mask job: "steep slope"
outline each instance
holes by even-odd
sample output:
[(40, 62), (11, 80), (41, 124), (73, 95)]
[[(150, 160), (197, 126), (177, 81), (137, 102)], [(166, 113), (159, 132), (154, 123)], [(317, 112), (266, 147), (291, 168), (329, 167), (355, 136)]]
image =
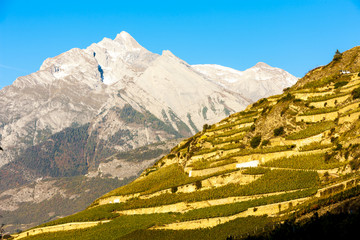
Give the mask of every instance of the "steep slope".
[[(349, 65), (348, 58), (344, 57), (322, 68), (332, 75), (322, 74), (327, 80), (315, 79), (308, 84), (311, 72), (295, 86), (287, 90), (282, 94), (259, 100), (244, 111), (233, 114), (218, 123), (211, 125), (205, 125), (203, 131), (183, 141), (173, 148), (169, 154), (161, 158), (151, 167), (146, 170), (133, 182), (110, 192), (98, 199), (87, 209), (74, 215), (51, 222), (19, 235), (17, 239), (32, 235), (31, 239), (74, 239), (78, 238), (89, 239), (95, 235), (102, 239), (198, 239), (202, 238), (223, 239), (230, 235), (241, 236), (264, 231), (289, 218), (301, 219), (305, 218), (319, 208), (331, 208), (339, 202), (360, 195), (359, 186), (360, 125), (358, 120), (360, 115), (360, 68), (353, 67), (353, 72), (341, 74), (342, 66)], [(343, 53), (343, 57), (355, 51), (359, 52), (358, 47)], [(360, 61), (358, 56), (352, 62)], [(332, 71), (339, 72), (335, 76)]]

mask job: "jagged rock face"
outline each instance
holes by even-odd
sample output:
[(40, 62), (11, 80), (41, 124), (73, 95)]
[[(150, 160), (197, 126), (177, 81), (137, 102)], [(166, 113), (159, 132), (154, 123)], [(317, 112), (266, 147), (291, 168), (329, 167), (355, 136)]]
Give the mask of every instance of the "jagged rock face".
[(203, 74), (210, 79), (213, 80), (229, 89), (234, 90), (243, 96), (253, 101), (273, 95), (281, 93), (284, 88), (291, 86), (297, 82), (297, 78), (284, 70), (270, 66), (265, 63), (259, 62), (255, 66), (244, 71), (239, 71), (229, 68), (213, 64), (195, 65), (192, 66), (194, 69)]

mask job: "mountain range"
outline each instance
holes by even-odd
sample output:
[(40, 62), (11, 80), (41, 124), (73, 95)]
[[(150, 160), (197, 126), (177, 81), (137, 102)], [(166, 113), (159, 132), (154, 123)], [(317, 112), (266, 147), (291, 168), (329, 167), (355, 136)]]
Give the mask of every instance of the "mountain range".
[[(114, 40), (106, 38), (83, 49), (74, 48), (58, 56), (46, 59), (38, 71), (29, 75), (17, 78), (12, 85), (4, 88), (0, 91), (0, 133), (1, 145), (5, 151), (1, 153), (0, 166), (0, 195), (3, 200), (0, 207), (9, 217), (15, 211), (22, 212), (21, 207), (28, 208), (28, 204), (40, 204), (55, 198), (66, 199), (82, 198), (81, 193), (70, 193), (74, 189), (58, 187), (60, 181), (71, 182), (74, 177), (85, 177), (79, 183), (96, 180), (103, 181), (108, 178), (117, 180), (109, 188), (118, 186), (138, 175), (141, 171), (153, 163), (157, 157), (169, 150), (174, 142), (168, 140), (188, 137), (202, 130), (204, 124), (212, 124), (231, 114), (239, 111), (258, 99), (279, 93), (296, 82), (297, 78), (283, 70), (261, 63), (243, 72), (217, 65), (190, 65), (167, 50), (160, 55), (148, 51), (126, 32), (121, 32)], [(45, 198), (37, 197), (36, 191), (45, 185), (49, 188), (58, 189)], [(48, 213), (50, 218), (65, 214), (60, 212)], [(159, 143), (163, 146), (160, 151), (150, 146)], [(24, 222), (22, 217), (16, 217), (17, 226)], [(83, 202), (75, 208), (77, 211), (88, 204)], [(31, 220), (25, 224), (37, 223), (46, 219)], [(124, 152), (131, 156), (138, 155), (132, 158), (123, 157)], [(123, 153), (120, 158), (112, 157), (118, 153)], [(15, 223), (14, 219), (8, 219), (8, 223)], [(140, 148), (150, 145), (146, 150)], [(106, 192), (97, 192), (98, 196)], [(31, 192), (25, 196), (22, 192)], [(102, 191), (110, 191), (107, 187)]]

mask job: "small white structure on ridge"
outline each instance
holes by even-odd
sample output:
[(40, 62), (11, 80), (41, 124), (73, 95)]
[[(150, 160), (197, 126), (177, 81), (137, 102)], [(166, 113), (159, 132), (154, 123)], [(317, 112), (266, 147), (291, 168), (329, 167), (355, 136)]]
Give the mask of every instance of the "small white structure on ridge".
[(259, 160), (255, 160), (253, 161), (242, 163), (236, 164), (236, 168), (241, 168), (239, 169), (243, 168), (256, 167), (259, 165)]

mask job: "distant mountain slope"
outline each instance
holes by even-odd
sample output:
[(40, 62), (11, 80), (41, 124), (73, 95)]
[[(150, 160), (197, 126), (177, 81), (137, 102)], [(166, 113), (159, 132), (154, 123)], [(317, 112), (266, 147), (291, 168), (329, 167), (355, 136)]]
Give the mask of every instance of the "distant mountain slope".
[(227, 88), (237, 92), (249, 99), (256, 101), (261, 98), (267, 97), (281, 93), (282, 90), (296, 83), (297, 78), (282, 69), (271, 67), (265, 63), (259, 62), (253, 67), (241, 72), (233, 69), (213, 64), (193, 65), (193, 68), (207, 77), (212, 80)]
[[(30, 231), (20, 234), (17, 239), (31, 235), (31, 239), (74, 239), (78, 238), (89, 239), (96, 235), (101, 239), (223, 239), (230, 236), (241, 238), (254, 234), (267, 233), (286, 220), (291, 220), (282, 225), (284, 232), (295, 231), (299, 225), (293, 222), (311, 218), (317, 221), (318, 215), (323, 215), (328, 211), (340, 208), (348, 209), (349, 204), (354, 204), (356, 211), (360, 194), (360, 121), (360, 67), (356, 66), (360, 59), (360, 48), (356, 47), (347, 51), (319, 70), (312, 70), (293, 87), (286, 89), (284, 93), (259, 100), (240, 112), (233, 114), (217, 123), (204, 126), (203, 130), (176, 145), (167, 155), (161, 158), (152, 166), (148, 168), (133, 182), (113, 190), (96, 200), (85, 210), (76, 214), (44, 224)], [(357, 220), (350, 216), (343, 219), (344, 224), (349, 219), (352, 225)], [(351, 70), (345, 72), (344, 66)], [(76, 228), (76, 231), (67, 231)]]

